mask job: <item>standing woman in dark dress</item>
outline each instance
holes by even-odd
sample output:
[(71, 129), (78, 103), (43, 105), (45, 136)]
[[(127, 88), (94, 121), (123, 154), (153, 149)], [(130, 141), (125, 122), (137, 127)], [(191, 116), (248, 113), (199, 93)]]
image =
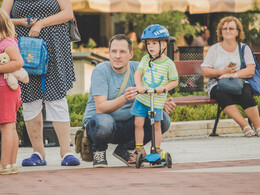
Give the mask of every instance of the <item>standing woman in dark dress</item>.
[[(22, 93), (23, 111), (24, 118), (27, 130), (34, 152), (31, 157), (23, 160), (22, 166), (35, 166), (46, 165), (44, 145), (43, 144), (43, 129), (42, 108), (44, 102), (46, 109), (46, 120), (52, 122), (58, 138), (60, 146), (60, 152), (62, 160), (60, 165), (67, 166), (75, 166), (80, 164), (79, 160), (71, 153), (70, 144), (70, 120), (67, 101), (65, 97), (68, 90), (72, 88), (75, 80), (69, 35), (68, 29), (65, 23), (73, 18), (73, 12), (70, 0), (4, 0), (2, 6), (7, 13), (11, 13), (13, 23), (17, 34), (17, 39), (21, 36), (25, 36), (42, 38), (46, 42), (49, 56), (48, 71), (46, 77), (45, 88), (45, 92), (42, 92), (41, 80), (41, 76), (30, 75), (30, 83), (25, 85), (21, 84)], [(32, 14), (34, 18), (28, 26), (27, 22), (27, 17)]]

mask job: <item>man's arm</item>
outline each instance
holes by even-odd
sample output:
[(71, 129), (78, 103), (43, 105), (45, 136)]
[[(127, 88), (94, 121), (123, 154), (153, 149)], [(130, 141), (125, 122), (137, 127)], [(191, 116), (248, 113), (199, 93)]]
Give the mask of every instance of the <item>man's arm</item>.
[(94, 96), (95, 104), (97, 113), (110, 113), (120, 108), (124, 105), (129, 101), (133, 100), (136, 96), (137, 95), (137, 91), (136, 87), (130, 87), (126, 89), (124, 94), (115, 99), (111, 100), (107, 100), (107, 96), (105, 95)]

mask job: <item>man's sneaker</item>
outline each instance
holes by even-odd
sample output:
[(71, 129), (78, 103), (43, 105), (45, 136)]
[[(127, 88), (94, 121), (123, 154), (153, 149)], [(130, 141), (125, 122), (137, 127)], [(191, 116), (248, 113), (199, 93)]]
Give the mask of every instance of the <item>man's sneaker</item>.
[(16, 163), (14, 164), (12, 164), (11, 167), (11, 173), (13, 174), (17, 174), (18, 172), (18, 167)]
[(63, 158), (61, 164), (63, 166), (76, 166), (80, 165), (80, 161), (71, 153), (66, 153)]
[(0, 175), (8, 175), (12, 173), (11, 166), (10, 164), (4, 167), (1, 165), (0, 166)]
[(104, 168), (108, 166), (107, 164), (106, 155), (106, 151), (96, 151), (92, 154), (94, 154), (93, 165), (94, 168)]
[(136, 159), (138, 155), (138, 153), (141, 153), (143, 157), (143, 158), (147, 155), (145, 150), (144, 147), (138, 147), (140, 148), (136, 148), (134, 152), (130, 157), (129, 160), (129, 164), (135, 164), (136, 163)]
[(39, 152), (35, 152), (30, 156), (32, 157), (23, 160), (22, 162), (22, 166), (43, 166), (47, 165), (47, 164), (46, 160), (42, 158), (41, 154)]
[(117, 146), (114, 152), (113, 153), (114, 156), (123, 162), (128, 166), (129, 166), (129, 162), (128, 162), (130, 157), (130, 153), (126, 150), (123, 150), (121, 149)]

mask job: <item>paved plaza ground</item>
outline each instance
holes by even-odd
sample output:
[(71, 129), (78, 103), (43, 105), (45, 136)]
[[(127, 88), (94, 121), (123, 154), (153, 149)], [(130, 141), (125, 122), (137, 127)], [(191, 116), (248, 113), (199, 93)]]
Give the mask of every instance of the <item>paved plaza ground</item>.
[[(177, 195), (202, 194), (219, 194), (223, 195), (238, 194), (260, 194), (260, 187), (259, 183), (260, 177), (260, 138), (256, 137), (250, 138), (243, 137), (242, 133), (216, 137), (201, 137), (175, 138), (163, 140), (162, 145), (163, 149), (171, 154), (173, 161), (173, 168), (155, 168), (147, 164), (143, 167), (139, 169), (132, 167), (127, 167), (112, 155), (115, 145), (110, 145), (107, 154), (107, 159), (109, 164), (109, 168), (92, 168), (92, 163), (82, 162), (80, 166), (76, 167), (60, 167), (59, 147), (53, 147), (46, 148), (47, 160), (48, 165), (43, 167), (23, 167), (19, 166), (19, 175), (0, 176), (0, 194), (102, 194), (155, 194), (164, 193)], [(18, 163), (21, 164), (22, 159), (31, 155), (32, 148), (19, 148)], [(145, 147), (149, 152), (149, 144)]]

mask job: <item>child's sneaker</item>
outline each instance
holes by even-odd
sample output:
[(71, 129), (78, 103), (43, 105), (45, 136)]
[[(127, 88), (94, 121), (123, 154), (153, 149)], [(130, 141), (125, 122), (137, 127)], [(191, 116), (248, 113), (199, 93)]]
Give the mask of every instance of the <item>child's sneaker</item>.
[(147, 155), (145, 150), (144, 147), (138, 147), (140, 148), (136, 148), (134, 152), (130, 157), (128, 162), (130, 163), (128, 164), (132, 164), (136, 163), (136, 159), (138, 155), (138, 153), (141, 153), (143, 157), (143, 158)]
[(161, 155), (162, 153), (162, 149), (160, 148), (156, 148), (156, 150), (157, 154)]
[(11, 165), (11, 169), (12, 173), (11, 171), (12, 174), (17, 174), (18, 172), (18, 167), (16, 163)]
[(80, 161), (71, 153), (66, 153), (63, 158), (61, 164), (63, 166), (76, 166), (80, 165)]
[(22, 162), (22, 166), (43, 166), (47, 165), (47, 164), (46, 160), (42, 158), (41, 154), (39, 152), (35, 152), (30, 156), (32, 157), (23, 160)]
[(0, 166), (0, 175), (7, 175), (12, 173), (11, 166), (10, 164), (4, 167), (1, 165)]
[(107, 164), (106, 155), (106, 151), (96, 151), (92, 154), (94, 154), (93, 165), (94, 168), (104, 168), (108, 166)]

